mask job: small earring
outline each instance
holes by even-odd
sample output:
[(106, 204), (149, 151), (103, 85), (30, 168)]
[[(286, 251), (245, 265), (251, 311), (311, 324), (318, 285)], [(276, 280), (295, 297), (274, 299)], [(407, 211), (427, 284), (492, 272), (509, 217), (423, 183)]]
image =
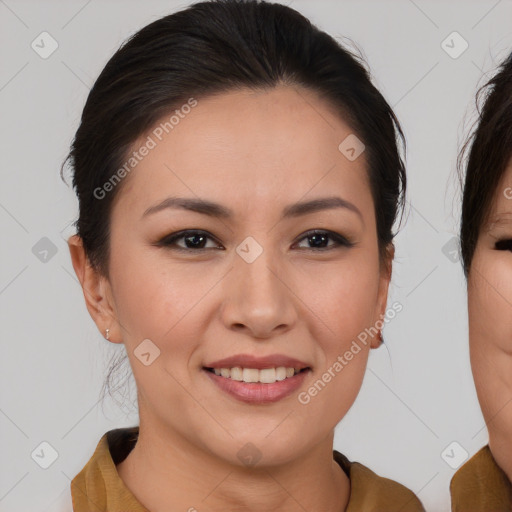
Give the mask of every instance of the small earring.
[(108, 341), (109, 337), (109, 330), (107, 327), (106, 332), (106, 336), (105, 336)]
[(384, 343), (384, 339), (382, 331), (380, 331), (380, 340), (383, 345)]

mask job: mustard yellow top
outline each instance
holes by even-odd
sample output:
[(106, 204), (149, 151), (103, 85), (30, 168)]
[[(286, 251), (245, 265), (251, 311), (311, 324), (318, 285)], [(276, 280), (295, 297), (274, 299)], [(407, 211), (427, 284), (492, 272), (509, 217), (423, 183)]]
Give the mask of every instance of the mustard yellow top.
[[(71, 483), (71, 493), (74, 512), (149, 512), (133, 495), (124, 484), (117, 472), (116, 465), (124, 460), (136, 443), (138, 435), (138, 426), (134, 427), (115, 429), (107, 432), (102, 436), (93, 455), (84, 467), (74, 478)], [(426, 512), (419, 499), (408, 489), (399, 483), (379, 476), (360, 463), (350, 461), (338, 451), (333, 450), (333, 457), (351, 480), (351, 494), (346, 512), (415, 512)]]
[(450, 491), (452, 503), (452, 512), (510, 512), (512, 508), (512, 486), (506, 475), (496, 463), (488, 445), (481, 449), (455, 473), (450, 483)]

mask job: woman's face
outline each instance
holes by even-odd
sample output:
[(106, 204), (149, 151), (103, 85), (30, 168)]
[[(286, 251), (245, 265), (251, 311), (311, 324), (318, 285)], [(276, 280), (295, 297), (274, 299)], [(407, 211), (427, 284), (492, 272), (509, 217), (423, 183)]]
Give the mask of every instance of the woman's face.
[[(141, 425), (148, 425), (232, 463), (240, 464), (239, 450), (250, 442), (261, 463), (278, 464), (294, 458), (327, 438), (352, 405), (361, 386), (370, 346), (378, 346), (377, 336), (365, 335), (364, 330), (378, 323), (385, 312), (389, 273), (379, 262), (374, 207), (367, 174), (365, 156), (339, 146), (353, 131), (310, 91), (281, 86), (268, 92), (239, 91), (202, 99), (159, 141), (153, 128), (132, 149), (139, 149), (151, 136), (156, 144), (131, 172), (113, 208), (111, 220), (111, 252), (106, 295), (117, 323), (96, 317), (99, 328), (110, 327), (110, 340), (125, 343), (137, 385)], [(241, 355), (271, 358), (271, 367), (295, 366), (271, 357), (278, 355), (299, 360), (310, 369), (293, 378), (294, 386), (285, 380), (272, 384), (247, 384), (209, 372), (204, 368), (221, 359)], [(216, 208), (202, 208), (202, 212), (178, 207), (157, 207), (171, 197), (216, 203)], [(189, 234), (170, 242), (170, 235), (186, 230), (200, 230), (202, 237)], [(334, 199), (335, 205), (296, 206), (324, 198)], [(230, 395), (219, 382), (230, 384), (246, 397)], [(257, 401), (258, 397), (274, 396), (273, 401)], [(220, 364), (224, 367), (244, 366), (233, 363)], [(321, 234), (307, 236), (315, 228)], [(317, 388), (307, 392), (317, 381)]]
[(489, 444), (494, 457), (512, 481), (512, 160), (497, 189), (488, 220), (483, 226), (478, 240), (468, 276), (468, 298), (469, 332), (471, 363), (479, 400), (489, 433)]

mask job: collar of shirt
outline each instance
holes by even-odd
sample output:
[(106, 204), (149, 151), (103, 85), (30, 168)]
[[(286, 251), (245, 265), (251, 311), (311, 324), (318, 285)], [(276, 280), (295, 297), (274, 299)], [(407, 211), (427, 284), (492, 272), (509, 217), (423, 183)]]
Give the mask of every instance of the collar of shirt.
[[(115, 466), (123, 461), (134, 447), (138, 437), (139, 426), (127, 428), (120, 428), (108, 431), (100, 439), (93, 455), (84, 467), (74, 478), (71, 483), (71, 492), (74, 512), (127, 512), (149, 512), (133, 495), (121, 479)], [(400, 510), (404, 512), (425, 512), (422, 504), (412, 492), (399, 483), (379, 476), (360, 463), (352, 462), (340, 452), (333, 450), (333, 457), (350, 479), (351, 487), (351, 494), (346, 512), (375, 512), (385, 510)]]
[(474, 512), (503, 511), (512, 511), (512, 485), (504, 472), (495, 461), (488, 445), (482, 448), (456, 472), (450, 483), (450, 491), (452, 503), (452, 512), (464, 512), (470, 510)]

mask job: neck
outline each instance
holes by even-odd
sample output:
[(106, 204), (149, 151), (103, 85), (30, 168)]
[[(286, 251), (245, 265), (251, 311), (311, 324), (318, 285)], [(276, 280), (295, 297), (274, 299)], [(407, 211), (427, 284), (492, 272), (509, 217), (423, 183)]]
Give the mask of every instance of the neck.
[(124, 461), (117, 465), (117, 470), (124, 483), (141, 504), (153, 512), (169, 511), (169, 504), (176, 510), (191, 511), (205, 509), (215, 512), (230, 509), (251, 512), (266, 512), (273, 509), (282, 512), (295, 512), (300, 509), (310, 512), (341, 512), (346, 510), (350, 493), (350, 481), (340, 466), (334, 461), (332, 452), (334, 431), (307, 453), (298, 453), (296, 458), (279, 465), (244, 467), (219, 458), (214, 454), (190, 443), (176, 432), (147, 425), (141, 421), (137, 443)]

